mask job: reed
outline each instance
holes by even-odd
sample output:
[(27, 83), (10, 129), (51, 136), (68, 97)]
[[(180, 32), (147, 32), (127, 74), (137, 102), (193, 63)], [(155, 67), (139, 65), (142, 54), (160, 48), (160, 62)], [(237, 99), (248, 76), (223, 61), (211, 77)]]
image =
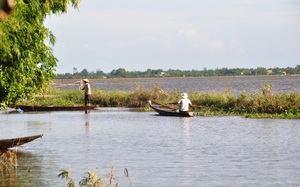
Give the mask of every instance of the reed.
[[(91, 104), (96, 105), (98, 105), (102, 107), (121, 107), (128, 106), (127, 104), (131, 93), (122, 91), (111, 91), (95, 90), (91, 96)], [(78, 101), (82, 103), (82, 98), (83, 96), (81, 95), (80, 101)]]
[(17, 151), (15, 150), (0, 150), (0, 174), (3, 175), (5, 175), (3, 174), (12, 171), (10, 170), (16, 169), (18, 165), (17, 160)]
[[(118, 182), (117, 177), (120, 181), (121, 178), (118, 176), (116, 176), (115, 170), (113, 166), (111, 166), (110, 169), (109, 174), (101, 177), (98, 174), (97, 168), (94, 172), (88, 171), (86, 171), (86, 176), (85, 176), (78, 182), (79, 186), (94, 187), (115, 187), (119, 186), (120, 182)], [(61, 169), (61, 172), (56, 176), (67, 181), (67, 186), (70, 187), (75, 187), (77, 186), (77, 182), (71, 177), (72, 173), (72, 169), (68, 169)], [(124, 171), (124, 175), (126, 180), (128, 180), (130, 187), (132, 184), (132, 178), (133, 177), (129, 176), (127, 168), (125, 168)]]

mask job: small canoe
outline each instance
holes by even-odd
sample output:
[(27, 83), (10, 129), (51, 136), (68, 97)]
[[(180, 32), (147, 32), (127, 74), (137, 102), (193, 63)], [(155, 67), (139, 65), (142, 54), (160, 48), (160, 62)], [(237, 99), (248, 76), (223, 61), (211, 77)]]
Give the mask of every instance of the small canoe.
[(17, 109), (13, 108), (5, 108), (7, 109), (0, 110), (0, 114), (4, 114), (13, 113), (17, 112)]
[(158, 103), (150, 100), (149, 103), (150, 107), (155, 111), (161, 115), (164, 116), (170, 116), (187, 117), (192, 117), (194, 116), (194, 112), (179, 112), (179, 111), (175, 109)]
[(19, 109), (20, 109), (25, 112), (32, 111), (81, 111), (90, 110), (94, 110), (99, 106), (49, 106), (31, 105), (17, 105), (16, 108)]
[(32, 141), (38, 138), (40, 138), (44, 135), (43, 134), (39, 134), (39, 135), (30, 136), (14, 138), (10, 139), (0, 139), (0, 150), (4, 150), (18, 146), (19, 146)]

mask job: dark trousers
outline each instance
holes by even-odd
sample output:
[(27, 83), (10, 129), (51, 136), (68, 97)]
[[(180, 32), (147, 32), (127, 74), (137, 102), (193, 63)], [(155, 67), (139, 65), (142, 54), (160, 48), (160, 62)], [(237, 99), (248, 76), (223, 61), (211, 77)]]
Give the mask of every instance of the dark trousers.
[(90, 101), (90, 95), (85, 95), (84, 102), (85, 100), (85, 105), (86, 107), (88, 103), (89, 105)]
[(183, 111), (179, 110), (179, 112), (184, 113), (188, 113), (190, 111)]

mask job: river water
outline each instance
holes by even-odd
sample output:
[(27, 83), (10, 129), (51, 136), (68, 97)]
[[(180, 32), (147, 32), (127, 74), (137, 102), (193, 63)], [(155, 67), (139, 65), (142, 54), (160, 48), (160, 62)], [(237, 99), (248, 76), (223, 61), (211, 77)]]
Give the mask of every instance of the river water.
[(59, 179), (56, 175), (64, 168), (73, 168), (72, 176), (77, 182), (85, 176), (85, 170), (93, 171), (98, 167), (98, 176), (108, 175), (110, 166), (115, 167), (116, 180), (123, 186), (129, 186), (129, 180), (123, 176), (123, 169), (127, 168), (132, 179), (132, 186), (142, 187), (199, 186), (300, 186), (300, 120), (249, 119), (230, 116), (199, 117), (187, 118), (157, 116), (155, 112), (137, 112), (121, 108), (101, 108), (86, 114), (82, 112), (37, 112), (18, 114), (0, 114), (0, 138), (8, 138), (39, 134), (44, 134), (43, 138), (33, 141), (18, 148), (18, 166), (17, 171), (12, 171), (8, 174), (0, 174), (0, 186), (66, 186), (65, 180)]
[[(278, 93), (283, 93), (300, 92), (300, 76), (233, 76), (219, 77), (192, 77), (170, 78), (166, 77), (154, 78), (125, 78), (103, 79), (95, 79), (91, 80), (92, 89), (101, 89), (111, 91), (117, 90), (128, 91), (132, 92), (138, 87), (149, 89), (153, 89), (158, 86), (163, 90), (167, 92), (171, 91), (188, 92), (188, 93), (195, 92), (217, 92), (230, 91), (234, 94), (240, 94), (244, 92), (250, 93), (254, 93), (261, 92), (263, 87), (266, 85), (272, 85), (272, 91)], [(65, 90), (78, 89), (78, 80), (66, 79), (62, 80), (58, 79), (54, 81), (53, 86), (54, 87)]]
[[(157, 116), (154, 112), (137, 112), (124, 108), (101, 108), (86, 114), (82, 112), (41, 112), (0, 114), (0, 139), (41, 134), (45, 135), (41, 138), (17, 148), (18, 158), (18, 167), (8, 172), (0, 173), (0, 186), (67, 186), (66, 181), (58, 178), (57, 174), (64, 168), (73, 168), (73, 173), (71, 177), (77, 182), (85, 176), (86, 170), (93, 171), (97, 168), (99, 176), (103, 177), (108, 174), (111, 166), (115, 168), (116, 180), (123, 186), (129, 186), (129, 180), (123, 176), (123, 169), (127, 168), (132, 179), (132, 186), (167, 186), (300, 186), (300, 120), (248, 119), (239, 117), (225, 116), (182, 118)], [(92, 89), (134, 91), (137, 86), (151, 89), (159, 85), (164, 91), (207, 92), (219, 92), (231, 90), (233, 94), (239, 94), (243, 92), (253, 93), (260, 92), (265, 83), (273, 86), (273, 92), (300, 92), (300, 76), (257, 76), (253, 77), (220, 77), (176, 78), (120, 79), (109, 79), (91, 80)], [(62, 89), (79, 89), (74, 80), (55, 80), (53, 86)]]

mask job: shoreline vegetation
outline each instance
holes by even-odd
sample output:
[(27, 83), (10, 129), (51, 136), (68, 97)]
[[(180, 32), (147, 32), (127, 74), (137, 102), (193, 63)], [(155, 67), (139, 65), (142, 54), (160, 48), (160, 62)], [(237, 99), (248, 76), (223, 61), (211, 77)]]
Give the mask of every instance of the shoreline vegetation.
[(128, 71), (124, 68), (114, 69), (110, 72), (106, 73), (100, 70), (94, 71), (88, 71), (86, 68), (79, 72), (74, 66), (73, 73), (60, 73), (56, 74), (56, 79), (82, 79), (87, 77), (95, 79), (104, 78), (139, 78), (162, 77), (199, 77), (222, 76), (248, 76), (271, 75), (300, 75), (300, 65), (296, 65), (295, 67), (289, 67), (281, 68), (277, 67), (271, 68), (258, 67), (256, 68), (223, 68), (209, 69), (205, 68), (202, 70), (194, 70), (196, 69), (188, 70), (170, 69), (166, 70), (160, 69), (148, 69), (145, 71)]
[[(225, 90), (221, 93), (203, 92), (193, 92), (189, 93), (189, 98), (192, 102), (194, 106), (189, 109), (195, 112), (197, 116), (223, 116), (230, 115), (241, 116), (247, 118), (265, 118), (288, 119), (300, 119), (300, 92), (284, 93), (272, 93), (272, 85), (266, 84), (262, 87), (261, 92), (252, 94), (248, 93), (242, 93), (238, 95), (232, 94), (230, 89)], [(137, 86), (133, 92), (121, 91), (107, 91), (98, 89), (94, 89), (90, 99), (92, 105), (97, 105), (100, 107), (126, 107), (131, 108), (137, 111), (152, 111), (148, 103), (149, 99), (174, 108), (178, 108), (178, 105), (169, 104), (175, 102), (180, 99), (180, 93), (177, 91), (166, 92), (158, 86), (152, 89), (139, 86)], [(16, 102), (18, 104), (35, 105), (70, 106), (74, 106), (83, 105), (83, 93), (79, 90), (61, 90), (56, 88), (50, 87), (40, 95), (36, 96), (29, 100)]]

